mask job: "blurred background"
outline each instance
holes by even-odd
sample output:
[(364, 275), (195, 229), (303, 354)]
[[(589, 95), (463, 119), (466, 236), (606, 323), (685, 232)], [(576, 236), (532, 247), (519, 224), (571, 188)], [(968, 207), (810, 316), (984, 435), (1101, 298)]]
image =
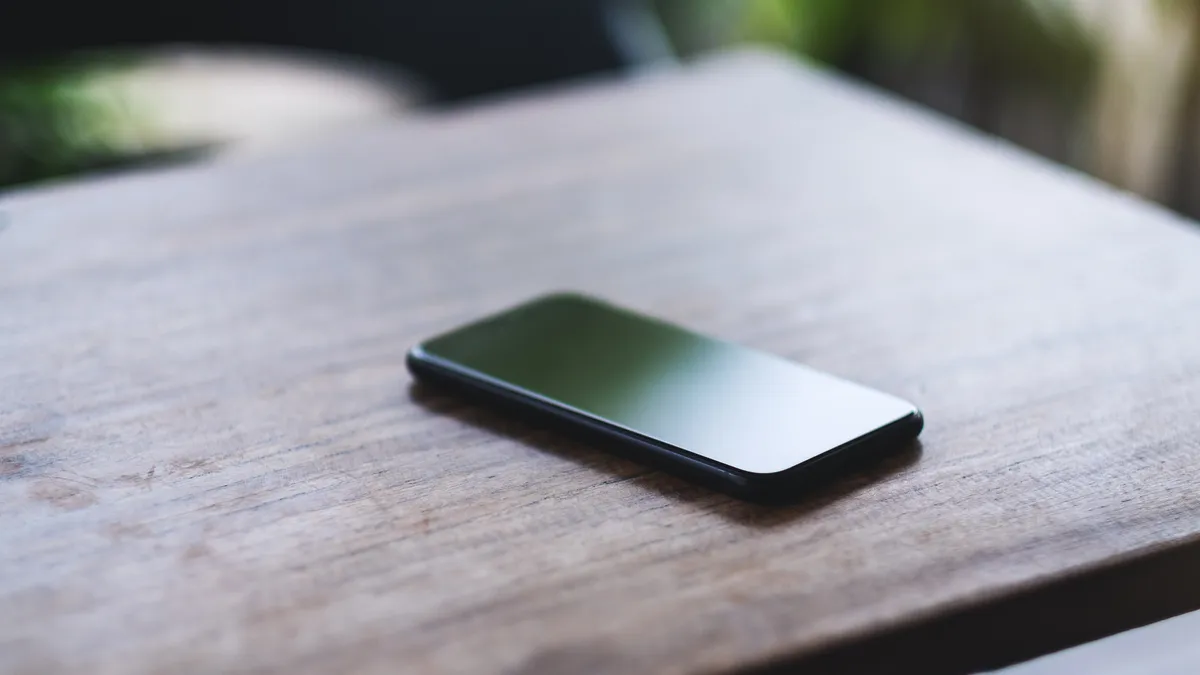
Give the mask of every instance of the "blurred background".
[(862, 80), (1191, 216), (1200, 215), (1200, 0), (602, 0), (446, 0), (438, 3), (403, 0), (214, 0), (194, 5), (125, 0), (86, 4), (59, 0), (8, 0), (0, 6), (0, 189), (102, 170), (184, 159), (203, 153), (251, 151), (358, 124), (411, 115), (577, 78), (656, 67), (743, 44), (765, 44)]

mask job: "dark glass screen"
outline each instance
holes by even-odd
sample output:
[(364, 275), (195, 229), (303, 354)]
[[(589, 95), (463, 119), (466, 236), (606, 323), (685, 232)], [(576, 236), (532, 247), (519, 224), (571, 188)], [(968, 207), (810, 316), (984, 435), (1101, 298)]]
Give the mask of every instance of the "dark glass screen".
[(762, 352), (715, 340), (581, 296), (555, 295), (534, 301), (428, 341), (419, 347), (427, 357), (463, 372), (560, 405), (744, 471), (767, 474), (782, 471), (915, 412), (913, 406), (903, 400)]

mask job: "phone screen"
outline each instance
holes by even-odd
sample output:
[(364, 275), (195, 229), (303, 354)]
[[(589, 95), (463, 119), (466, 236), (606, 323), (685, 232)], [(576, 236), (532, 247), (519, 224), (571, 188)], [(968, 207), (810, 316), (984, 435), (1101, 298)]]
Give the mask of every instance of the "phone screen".
[(425, 342), (419, 348), (423, 354), (468, 376), (552, 404), (746, 472), (767, 474), (786, 470), (916, 412), (909, 402), (762, 352), (716, 340), (582, 296), (558, 295), (540, 299)]

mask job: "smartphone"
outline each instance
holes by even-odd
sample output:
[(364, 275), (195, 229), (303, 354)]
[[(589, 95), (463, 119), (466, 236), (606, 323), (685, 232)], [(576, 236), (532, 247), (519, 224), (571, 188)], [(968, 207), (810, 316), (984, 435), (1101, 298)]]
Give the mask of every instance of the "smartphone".
[(712, 338), (581, 295), (567, 293), (545, 296), (428, 340), (410, 349), (406, 363), (417, 380), (456, 391), (600, 440), (620, 454), (744, 499), (776, 503), (797, 500), (815, 483), (850, 465), (902, 448), (919, 434), (924, 422), (918, 408), (904, 400), (772, 355)]

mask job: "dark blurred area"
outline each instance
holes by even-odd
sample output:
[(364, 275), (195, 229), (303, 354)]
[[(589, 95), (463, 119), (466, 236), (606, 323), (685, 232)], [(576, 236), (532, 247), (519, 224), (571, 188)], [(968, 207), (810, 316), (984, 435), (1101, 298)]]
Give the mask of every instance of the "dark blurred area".
[(1200, 7), (1195, 0), (551, 0), (450, 0), (435, 3), (400, 0), (291, 1), (272, 0), (165, 3), (125, 0), (94, 3), (12, 0), (0, 5), (0, 187), (155, 159), (199, 148), (231, 148), (286, 139), (558, 82), (603, 73), (617, 73), (746, 42), (769, 44), (847, 73), (1190, 215), (1199, 216), (1200, 78)]
[(254, 44), (327, 51), (402, 65), (434, 84), (438, 99), (455, 99), (620, 67), (631, 58), (610, 28), (624, 11), (636, 10), (636, 3), (586, 0), (444, 0), (440, 2), (415, 2), (408, 0), (212, 0), (190, 3), (166, 3), (143, 0), (111, 0), (99, 3), (14, 1), (0, 9), (0, 24), (13, 33), (0, 40), (0, 52), (8, 59), (43, 59), (71, 51), (174, 43), (242, 45)]

